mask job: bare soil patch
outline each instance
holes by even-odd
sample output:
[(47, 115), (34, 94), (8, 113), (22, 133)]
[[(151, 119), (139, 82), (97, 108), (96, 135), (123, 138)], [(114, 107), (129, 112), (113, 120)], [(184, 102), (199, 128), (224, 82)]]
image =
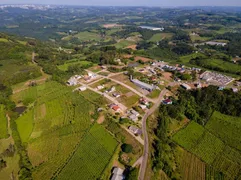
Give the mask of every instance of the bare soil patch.
[(152, 59), (140, 56), (137, 56), (134, 58), (136, 62), (137, 61), (140, 60), (144, 62), (148, 62), (153, 61)]
[(105, 28), (109, 28), (119, 27), (123, 26), (118, 24), (114, 23), (112, 24), (104, 24), (103, 27)]
[(162, 74), (166, 80), (171, 80), (172, 79), (171, 76), (172, 78), (172, 73), (168, 72), (163, 72)]
[(102, 124), (104, 122), (105, 118), (105, 117), (106, 116), (103, 115), (99, 116), (99, 117), (97, 121), (98, 124)]
[(131, 45), (126, 47), (128, 49), (137, 50), (136, 46), (137, 48), (137, 45)]

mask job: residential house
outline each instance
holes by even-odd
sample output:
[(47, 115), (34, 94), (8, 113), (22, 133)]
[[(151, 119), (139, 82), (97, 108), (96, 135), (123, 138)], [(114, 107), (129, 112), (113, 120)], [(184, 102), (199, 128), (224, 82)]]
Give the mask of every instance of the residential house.
[(117, 93), (113, 93), (112, 95), (117, 98), (119, 98), (121, 95)]
[(166, 105), (171, 105), (173, 103), (171, 99), (166, 99), (161, 102)]
[(140, 104), (139, 107), (143, 110), (147, 109), (147, 106), (142, 104)]
[(134, 134), (137, 135), (137, 136), (142, 134), (142, 130), (134, 126), (130, 126), (128, 129)]
[(114, 111), (119, 112), (120, 111), (120, 107), (118, 105), (114, 105), (111, 107)]
[(144, 105), (149, 105), (149, 103), (146, 99), (142, 97), (143, 98), (140, 98), (139, 102)]
[(84, 86), (80, 87), (79, 88), (80, 91), (85, 91), (87, 88)]
[(129, 111), (131, 112), (131, 114), (135, 115), (137, 117), (140, 115), (137, 111), (133, 110)]
[(123, 174), (124, 170), (120, 168), (116, 167), (115, 167), (112, 172), (111, 180), (123, 180), (124, 179), (124, 175)]
[(182, 85), (181, 83), (181, 87), (182, 87), (187, 90), (190, 90), (192, 88), (187, 84), (183, 83)]
[(133, 121), (135, 122), (138, 121), (138, 117), (133, 114), (129, 115), (129, 118)]

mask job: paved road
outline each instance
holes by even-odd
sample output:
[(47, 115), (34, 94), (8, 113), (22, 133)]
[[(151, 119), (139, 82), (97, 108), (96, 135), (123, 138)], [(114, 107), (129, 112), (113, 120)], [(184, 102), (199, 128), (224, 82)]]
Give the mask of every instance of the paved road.
[(142, 129), (144, 137), (144, 144), (143, 159), (140, 168), (139, 175), (138, 179), (140, 180), (144, 180), (145, 176), (145, 173), (147, 165), (148, 160), (149, 148), (149, 144), (148, 135), (146, 127), (146, 121), (149, 116), (157, 110), (160, 105), (162, 100), (163, 100), (163, 96), (167, 93), (168, 90), (164, 89), (165, 90), (162, 90), (159, 96), (157, 101), (149, 111), (143, 116), (142, 121)]
[(143, 156), (141, 156), (132, 166), (133, 168), (142, 163), (143, 159)]

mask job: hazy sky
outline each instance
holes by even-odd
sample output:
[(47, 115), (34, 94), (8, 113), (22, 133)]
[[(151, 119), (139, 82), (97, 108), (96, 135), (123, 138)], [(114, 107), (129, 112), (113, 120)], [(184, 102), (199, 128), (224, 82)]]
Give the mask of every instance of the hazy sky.
[(0, 4), (22, 4), (26, 3), (33, 4), (59, 4), (80, 5), (93, 5), (97, 6), (101, 5), (106, 6), (104, 5), (117, 6), (241, 6), (241, 0), (0, 0)]

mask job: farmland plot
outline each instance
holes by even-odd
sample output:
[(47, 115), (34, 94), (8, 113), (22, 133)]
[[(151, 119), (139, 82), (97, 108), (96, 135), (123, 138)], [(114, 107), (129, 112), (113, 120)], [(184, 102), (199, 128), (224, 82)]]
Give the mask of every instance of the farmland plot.
[[(112, 138), (110, 134), (106, 133), (102, 127), (97, 127), (97, 125), (92, 126), (95, 129), (91, 129), (89, 133), (84, 137), (76, 151), (68, 163), (63, 169), (57, 177), (56, 179), (79, 179), (77, 178), (86, 179), (98, 179), (110, 160), (115, 149), (117, 145), (117, 142)], [(110, 142), (106, 140), (106, 138), (112, 141), (110, 141)]]

